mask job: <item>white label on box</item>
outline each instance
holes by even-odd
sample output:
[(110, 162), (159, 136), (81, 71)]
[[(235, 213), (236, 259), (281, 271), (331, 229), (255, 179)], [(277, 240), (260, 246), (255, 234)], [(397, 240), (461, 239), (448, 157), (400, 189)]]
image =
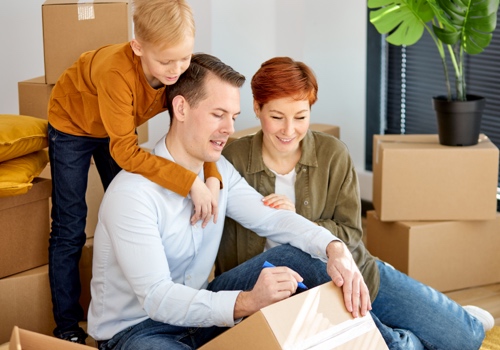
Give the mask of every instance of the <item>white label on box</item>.
[(79, 3), (77, 7), (78, 7), (78, 19), (79, 21), (84, 20), (91, 20), (95, 18), (94, 8), (93, 4), (85, 3)]

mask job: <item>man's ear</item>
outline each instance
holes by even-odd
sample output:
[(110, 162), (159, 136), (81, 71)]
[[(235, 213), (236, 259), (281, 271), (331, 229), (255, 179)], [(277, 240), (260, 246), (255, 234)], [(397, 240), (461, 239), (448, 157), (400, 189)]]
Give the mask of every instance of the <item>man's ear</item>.
[(131, 47), (133, 51), (136, 56), (142, 56), (143, 54), (143, 49), (141, 43), (135, 39), (132, 39), (130, 43)]
[(172, 108), (174, 113), (174, 117), (178, 120), (180, 121), (184, 121), (185, 117), (185, 113), (188, 107), (188, 106), (187, 102), (183, 96), (179, 95), (178, 95), (173, 98), (172, 103)]

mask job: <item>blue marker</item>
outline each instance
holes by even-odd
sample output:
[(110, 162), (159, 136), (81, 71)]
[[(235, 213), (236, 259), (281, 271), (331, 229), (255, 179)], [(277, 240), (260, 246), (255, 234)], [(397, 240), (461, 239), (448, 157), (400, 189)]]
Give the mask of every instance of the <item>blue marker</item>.
[[(275, 266), (267, 261), (265, 261), (263, 265), (263, 268), (271, 267), (275, 267)], [(300, 282), (298, 282), (298, 287), (302, 288), (303, 289), (308, 289), (308, 288), (304, 283)]]

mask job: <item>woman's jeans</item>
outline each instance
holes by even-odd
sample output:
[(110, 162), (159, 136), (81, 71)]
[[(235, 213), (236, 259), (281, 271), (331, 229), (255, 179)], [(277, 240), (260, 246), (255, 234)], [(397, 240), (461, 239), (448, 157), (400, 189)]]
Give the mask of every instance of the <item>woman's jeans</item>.
[(93, 157), (103, 185), (105, 190), (120, 169), (109, 153), (109, 138), (93, 138), (69, 135), (58, 131), (49, 124), (48, 129), (50, 162), (52, 182), (52, 224), (49, 242), (49, 277), (52, 295), (53, 311), (56, 324), (55, 335), (60, 336), (66, 332), (78, 329), (78, 322), (83, 319), (83, 310), (79, 303), (81, 291), (79, 268), (79, 263), (83, 246), (86, 240), (85, 230), (87, 213), (87, 207), (85, 197), (91, 158)]
[[(379, 262), (381, 278), (380, 290), (371, 313), (377, 325), (390, 349), (411, 349), (478, 350), (484, 337), (483, 325), (468, 314), (458, 305), (440, 293)], [(257, 280), (263, 264), (266, 260), (277, 266), (287, 266), (298, 272), (304, 279), (304, 284), (310, 288), (328, 282), (332, 279), (327, 275), (324, 263), (299, 250), (288, 245), (283, 245), (271, 249), (259, 255), (214, 279), (209, 285), (207, 289), (214, 291), (227, 290), (251, 290)], [(148, 319), (115, 335), (111, 340), (100, 344), (100, 349), (130, 350), (135, 349), (195, 349), (227, 329), (217, 327), (205, 328), (193, 328), (173, 326)]]

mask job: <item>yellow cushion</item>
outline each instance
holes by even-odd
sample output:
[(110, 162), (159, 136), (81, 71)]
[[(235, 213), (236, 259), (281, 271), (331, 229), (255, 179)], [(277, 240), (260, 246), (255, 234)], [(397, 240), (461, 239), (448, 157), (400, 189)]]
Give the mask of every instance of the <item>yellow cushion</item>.
[(32, 180), (41, 173), (48, 163), (49, 159), (47, 150), (40, 150), (17, 158), (0, 163), (0, 197), (4, 197), (18, 195), (26, 193), (32, 186)]
[(48, 137), (47, 135), (48, 121), (46, 120), (28, 116), (14, 115), (0, 115), (0, 162), (16, 158), (48, 147)]

